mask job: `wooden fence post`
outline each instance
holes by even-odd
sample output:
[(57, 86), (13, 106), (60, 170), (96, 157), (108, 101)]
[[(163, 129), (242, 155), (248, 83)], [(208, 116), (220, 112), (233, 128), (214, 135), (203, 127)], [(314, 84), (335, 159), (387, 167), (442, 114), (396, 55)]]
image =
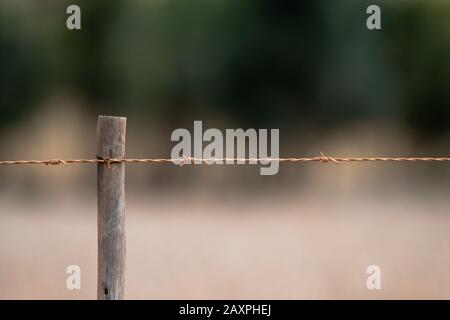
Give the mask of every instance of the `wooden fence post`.
[[(125, 275), (126, 243), (125, 234), (125, 190), (124, 186), (125, 178), (125, 167), (124, 163), (98, 163), (97, 168), (97, 196), (98, 216), (97, 220), (98, 236), (98, 268), (97, 291), (97, 298), (104, 300), (124, 299)], [(97, 157), (101, 159), (120, 159), (125, 156), (126, 118), (120, 117), (101, 116), (98, 118), (97, 131)]]

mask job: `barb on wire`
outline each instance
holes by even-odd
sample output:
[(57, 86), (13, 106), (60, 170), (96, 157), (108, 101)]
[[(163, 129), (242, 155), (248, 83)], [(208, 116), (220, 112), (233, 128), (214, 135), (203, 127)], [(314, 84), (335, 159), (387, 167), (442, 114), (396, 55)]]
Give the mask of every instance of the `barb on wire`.
[(341, 165), (341, 163), (332, 157), (325, 156), (322, 151), (321, 153), (320, 151), (321, 159), (320, 157), (320, 162), (330, 162), (330, 161), (335, 163)]
[(45, 164), (48, 165), (55, 165), (64, 164), (65, 166), (69, 166), (68, 165), (64, 160), (60, 159), (49, 159), (51, 160), (47, 160)]

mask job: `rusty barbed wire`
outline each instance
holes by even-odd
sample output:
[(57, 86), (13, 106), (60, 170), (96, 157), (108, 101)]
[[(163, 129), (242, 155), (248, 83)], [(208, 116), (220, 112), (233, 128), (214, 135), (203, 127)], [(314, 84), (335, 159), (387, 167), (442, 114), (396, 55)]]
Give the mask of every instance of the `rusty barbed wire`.
[(103, 163), (108, 165), (120, 163), (142, 163), (146, 164), (171, 163), (181, 166), (185, 165), (206, 163), (210, 164), (231, 163), (237, 162), (244, 163), (253, 163), (285, 162), (298, 163), (315, 162), (326, 163), (331, 162), (340, 165), (345, 162), (450, 162), (450, 157), (336, 157), (326, 156), (321, 151), (320, 156), (312, 157), (261, 158), (200, 158), (183, 156), (182, 158), (133, 158), (111, 159), (95, 158), (97, 159), (65, 159), (29, 160), (6, 160), (0, 161), (0, 165), (49, 165), (53, 166), (61, 164), (67, 166), (71, 164), (99, 164)]

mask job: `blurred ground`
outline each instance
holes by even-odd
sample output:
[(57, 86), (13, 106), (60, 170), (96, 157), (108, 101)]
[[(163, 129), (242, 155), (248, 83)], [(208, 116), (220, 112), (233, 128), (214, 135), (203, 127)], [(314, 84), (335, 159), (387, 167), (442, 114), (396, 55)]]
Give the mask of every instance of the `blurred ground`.
[[(393, 299), (399, 298), (450, 299), (450, 252), (447, 247), (450, 240), (450, 217), (446, 214), (449, 206), (448, 199), (442, 195), (426, 195), (410, 197), (399, 192), (384, 198), (352, 196), (345, 198), (309, 195), (293, 196), (278, 196), (244, 202), (237, 200), (232, 202), (209, 200), (204, 195), (184, 197), (176, 193), (174, 197), (128, 196), (127, 209), (127, 230), (128, 256), (126, 297), (130, 299), (277, 299), (349, 298), (364, 299), (380, 298)], [(94, 198), (64, 198), (30, 202), (9, 195), (0, 197), (0, 271), (0, 299), (76, 299), (96, 297), (96, 204)], [(82, 291), (70, 291), (65, 288), (65, 268), (71, 264), (79, 264), (82, 270)], [(366, 289), (366, 267), (372, 264), (378, 264), (382, 270), (382, 291), (370, 291)]]

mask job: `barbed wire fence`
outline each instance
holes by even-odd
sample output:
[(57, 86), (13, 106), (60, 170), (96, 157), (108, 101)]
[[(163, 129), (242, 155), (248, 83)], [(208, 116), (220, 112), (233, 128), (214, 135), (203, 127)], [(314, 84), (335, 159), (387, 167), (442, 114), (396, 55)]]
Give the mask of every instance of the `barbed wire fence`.
[(267, 164), (271, 162), (288, 163), (333, 163), (339, 165), (351, 162), (450, 162), (450, 157), (340, 157), (328, 156), (321, 152), (319, 156), (312, 157), (256, 158), (201, 158), (186, 156), (179, 158), (125, 158), (125, 149), (126, 117), (99, 116), (97, 127), (97, 157), (92, 159), (59, 159), (61, 158), (38, 160), (0, 160), (0, 165), (37, 165), (54, 166), (61, 165), (68, 166), (78, 164), (97, 164), (97, 198), (98, 260), (97, 299), (114, 300), (124, 298), (125, 286), (126, 243), (125, 236), (125, 164), (175, 164), (181, 167), (185, 165), (235, 163), (255, 163), (259, 162)]
[(68, 166), (71, 164), (106, 164), (108, 165), (120, 163), (143, 163), (147, 164), (170, 163), (180, 166), (186, 165), (207, 163), (209, 164), (235, 162), (262, 162), (266, 163), (275, 162), (289, 162), (294, 163), (317, 162), (325, 163), (332, 162), (341, 165), (345, 162), (450, 162), (450, 157), (337, 157), (327, 156), (322, 153), (316, 157), (300, 157), (278, 158), (200, 158), (188, 156), (184, 156), (180, 158), (120, 158), (74, 159), (62, 159), (30, 160), (6, 160), (0, 161), (0, 165), (63, 165)]

